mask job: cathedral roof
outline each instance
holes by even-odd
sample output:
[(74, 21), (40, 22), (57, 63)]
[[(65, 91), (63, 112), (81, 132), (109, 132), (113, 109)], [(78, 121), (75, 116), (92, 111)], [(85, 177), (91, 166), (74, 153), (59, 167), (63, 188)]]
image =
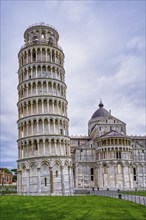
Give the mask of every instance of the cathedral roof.
[(122, 134), (114, 130), (112, 130), (104, 134), (99, 137), (100, 139), (105, 138), (130, 138), (131, 139), (129, 136)]
[(99, 107), (94, 113), (91, 118), (92, 119), (99, 117), (105, 117), (110, 115), (110, 113), (104, 108), (102, 107), (104, 106), (102, 102), (103, 101), (100, 101), (99, 106)]

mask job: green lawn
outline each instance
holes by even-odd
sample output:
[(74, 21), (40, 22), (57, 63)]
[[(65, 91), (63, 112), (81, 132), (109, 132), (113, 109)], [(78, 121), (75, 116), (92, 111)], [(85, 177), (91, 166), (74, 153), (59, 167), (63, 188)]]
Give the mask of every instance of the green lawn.
[(130, 191), (132, 192), (128, 191), (123, 191), (125, 192), (119, 192), (123, 194), (135, 195), (142, 196), (146, 196), (146, 191)]
[(64, 197), (60, 196), (61, 197), (53, 196), (55, 197), (43, 196), (1, 196), (0, 211), (0, 219), (3, 220), (99, 220), (113, 220), (111, 219), (120, 220), (146, 220), (146, 207), (141, 205), (140, 205), (124, 200), (115, 199), (107, 197), (93, 196), (68, 196)]

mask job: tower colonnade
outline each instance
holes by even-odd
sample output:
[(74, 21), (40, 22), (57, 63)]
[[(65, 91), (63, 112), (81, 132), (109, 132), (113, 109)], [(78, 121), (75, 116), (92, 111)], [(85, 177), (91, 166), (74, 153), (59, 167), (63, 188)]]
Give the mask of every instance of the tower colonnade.
[(28, 119), (26, 118), (23, 120), (19, 121), (18, 127), (19, 137), (20, 138), (22, 138), (37, 135), (61, 135), (68, 136), (68, 120), (66, 119), (63, 120), (62, 118), (60, 119), (56, 117), (47, 118), (43, 116), (42, 117), (36, 118), (33, 117)]
[(36, 46), (32, 45), (32, 48), (28, 50), (26, 48), (26, 51), (24, 46), (23, 51), (21, 51), (21, 54), (19, 58), (19, 67), (21, 67), (29, 63), (36, 62), (52, 62), (59, 65), (63, 66), (64, 62), (64, 53), (63, 55), (60, 51), (61, 48), (59, 46), (59, 49), (53, 48), (52, 50), (50, 47), (46, 46), (43, 47), (41, 44), (42, 44), (42, 41), (40, 45)]
[(60, 115), (64, 117), (67, 117), (67, 103), (63, 98), (63, 100), (57, 97), (49, 97), (51, 98), (45, 97), (33, 97), (30, 99), (26, 99), (21, 102), (18, 103), (18, 119), (20, 119), (29, 116), (40, 114), (46, 114), (49, 112), (53, 115)]
[(55, 80), (49, 80), (43, 79), (41, 80), (30, 80), (23, 83), (18, 86), (18, 90), (19, 98), (22, 99), (26, 98), (26, 97), (42, 95), (59, 96), (63, 98), (66, 98), (66, 87), (63, 83), (59, 81), (59, 82)]
[(32, 78), (41, 78), (46, 77), (50, 79), (57, 79), (63, 82), (65, 81), (65, 73), (63, 67), (60, 66), (55, 64), (49, 64), (46, 62), (40, 62), (38, 63), (31, 63), (28, 65), (22, 66), (21, 69), (20, 67), (18, 72), (19, 76), (19, 83), (20, 83), (26, 80), (30, 80)]
[(42, 138), (37, 137), (39, 138), (29, 138), (24, 140), (20, 140), (18, 143), (18, 157), (22, 159), (32, 157), (39, 157), (48, 155), (51, 156), (70, 156), (69, 146), (69, 142), (68, 139), (64, 140), (62, 136), (62, 138), (56, 137), (58, 136), (49, 138), (45, 136), (40, 137)]

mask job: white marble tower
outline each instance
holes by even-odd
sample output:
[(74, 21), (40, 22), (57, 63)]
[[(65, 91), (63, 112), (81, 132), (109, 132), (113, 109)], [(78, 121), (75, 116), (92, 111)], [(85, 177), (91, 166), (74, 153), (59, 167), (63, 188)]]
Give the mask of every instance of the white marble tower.
[(73, 195), (73, 182), (72, 167), (70, 151), (70, 140), (68, 132), (67, 102), (66, 97), (65, 71), (64, 68), (64, 54), (62, 50), (58, 45), (59, 35), (54, 27), (42, 23), (29, 26), (24, 34), (24, 45), (20, 50), (18, 56), (19, 62), (18, 79), (19, 77), (18, 92), (18, 155), (18, 177), (17, 186), (18, 194), (23, 195)]

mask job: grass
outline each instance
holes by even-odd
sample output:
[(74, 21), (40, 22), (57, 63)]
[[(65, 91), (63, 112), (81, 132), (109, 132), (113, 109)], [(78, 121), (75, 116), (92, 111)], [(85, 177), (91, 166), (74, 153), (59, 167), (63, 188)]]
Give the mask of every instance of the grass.
[(146, 196), (146, 191), (126, 191), (122, 192), (123, 191), (119, 192), (123, 194), (133, 195), (142, 196)]
[(46, 196), (1, 196), (0, 211), (0, 220), (113, 220), (145, 220), (146, 218), (146, 210), (144, 206), (124, 200), (114, 199), (109, 197), (93, 196), (65, 196), (67, 197), (57, 196), (52, 197)]

